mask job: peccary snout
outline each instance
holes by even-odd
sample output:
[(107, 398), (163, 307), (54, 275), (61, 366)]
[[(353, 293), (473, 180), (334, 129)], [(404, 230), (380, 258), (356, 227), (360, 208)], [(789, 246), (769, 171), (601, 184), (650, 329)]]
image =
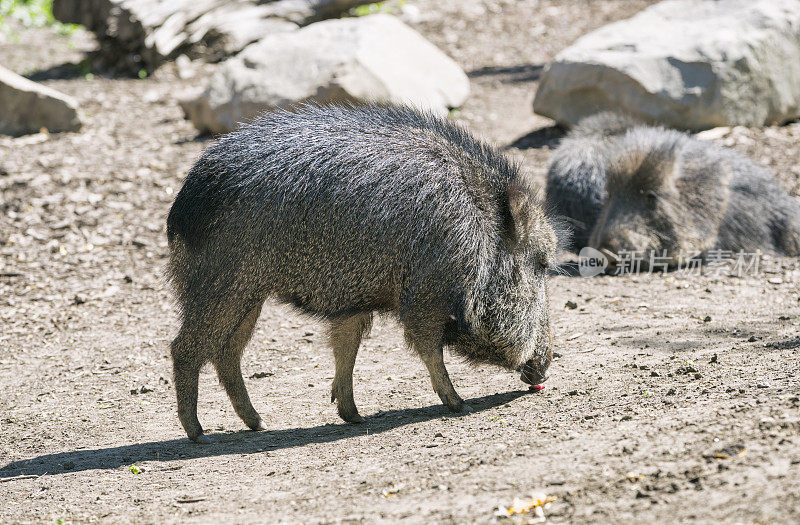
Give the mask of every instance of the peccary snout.
[(531, 358), (517, 369), (520, 373), (520, 379), (524, 382), (531, 385), (537, 385), (543, 383), (549, 377), (547, 372), (552, 361), (553, 356), (549, 336), (546, 344), (538, 350), (534, 358)]
[(520, 379), (528, 385), (537, 385), (543, 383), (549, 377), (546, 372), (546, 367), (544, 371), (538, 368), (539, 364), (533, 361), (530, 361), (517, 370), (521, 372)]
[(602, 214), (597, 226), (589, 240), (589, 246), (601, 251), (607, 258), (610, 270), (615, 268), (622, 255), (627, 252), (645, 253), (659, 248), (658, 241), (647, 230), (646, 226), (635, 217), (613, 218), (616, 211), (615, 206), (612, 204), (608, 206), (609, 212)]
[[(521, 365), (517, 369), (520, 373), (520, 379), (524, 382), (531, 385), (537, 385), (542, 383), (548, 379), (548, 370), (553, 358), (552, 345), (552, 336), (547, 309), (542, 312), (542, 317), (539, 319), (541, 328), (537, 334), (538, 337), (532, 341), (535, 345), (533, 352), (527, 354), (532, 355)], [(547, 303), (547, 299), (540, 299), (540, 302)]]

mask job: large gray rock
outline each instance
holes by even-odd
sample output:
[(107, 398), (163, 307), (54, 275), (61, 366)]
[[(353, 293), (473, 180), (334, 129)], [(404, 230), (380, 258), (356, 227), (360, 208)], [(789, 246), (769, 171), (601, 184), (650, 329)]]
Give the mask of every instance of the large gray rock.
[(192, 58), (220, 60), (236, 54), (247, 45), (268, 35), (294, 29), (322, 19), (337, 16), (351, 8), (366, 3), (371, 0), (53, 0), (54, 17), (62, 22), (82, 24), (97, 35), (100, 45), (98, 56), (108, 67), (124, 71), (153, 70), (164, 62), (185, 53)]
[[(212, 60), (220, 60), (236, 54), (250, 44), (266, 36), (295, 30), (299, 27), (296, 23), (274, 16), (269, 5), (246, 5), (226, 4), (210, 11), (185, 26), (181, 35), (176, 39), (178, 44), (165, 48), (161, 54), (165, 56), (174, 56), (174, 52), (187, 45), (192, 47), (189, 54), (195, 58), (206, 58)], [(160, 27), (155, 34), (164, 33)]]
[(222, 64), (203, 93), (182, 103), (186, 115), (200, 131), (225, 132), (234, 129), (238, 122), (250, 119), (261, 111), (304, 101), (375, 101), (408, 104), (442, 113), (463, 103), (469, 92), (469, 80), (457, 64), (425, 39), (394, 17), (386, 14), (319, 22), (295, 32), (272, 35), (248, 47), (238, 56)]
[(51, 132), (73, 131), (82, 127), (77, 111), (77, 104), (74, 99), (55, 90), (29, 80), (0, 66), (0, 133), (14, 136), (39, 132), (42, 127)]
[(606, 109), (623, 111), (644, 119), (686, 129), (699, 129), (735, 125), (756, 126), (783, 122), (800, 116), (800, 0), (669, 0), (648, 8), (630, 19), (613, 23), (583, 37), (557, 55), (543, 73), (534, 102), (534, 111), (571, 126), (584, 116)]

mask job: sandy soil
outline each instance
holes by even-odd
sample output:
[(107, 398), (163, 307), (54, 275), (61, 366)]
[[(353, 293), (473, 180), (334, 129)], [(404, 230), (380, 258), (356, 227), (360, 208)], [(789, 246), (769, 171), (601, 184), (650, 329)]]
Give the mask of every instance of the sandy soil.
[[(342, 425), (328, 399), (333, 366), (323, 326), (277, 304), (266, 308), (243, 362), (250, 394), (270, 428), (260, 434), (244, 430), (211, 370), (202, 372), (199, 413), (213, 443), (202, 447), (187, 441), (177, 420), (167, 347), (177, 323), (161, 273), (166, 256), (165, 215), (184, 175), (209, 139), (198, 138), (175, 104), (182, 90), (200, 85), (208, 70), (182, 81), (170, 65), (145, 80), (85, 76), (74, 66), (95, 43), (85, 32), (59, 37), (46, 30), (20, 30), (16, 42), (0, 43), (0, 63), (79, 99), (87, 124), (79, 133), (0, 140), (0, 522), (119, 522), (123, 523), (232, 522), (528, 522), (532, 513), (502, 519), (496, 511), (539, 492), (553, 499), (544, 512), (551, 523), (663, 522), (792, 523), (800, 522), (800, 292), (800, 259), (765, 260), (757, 275), (648, 275), (586, 279), (559, 275), (550, 282), (557, 356), (545, 391), (529, 394), (514, 373), (467, 366), (451, 355), (447, 363), (457, 388), (476, 411), (453, 417), (438, 402), (421, 363), (406, 350), (394, 321), (382, 319), (362, 348), (356, 368), (356, 400), (367, 423)], [(473, 95), (457, 117), (480, 136), (503, 147), (539, 177), (561, 132), (530, 110), (539, 72), (556, 52), (587, 31), (640, 10), (645, 1), (410, 1), (421, 9), (414, 26), (456, 59), (471, 76)], [(800, 123), (765, 129), (738, 129), (719, 140), (771, 166), (791, 193), (798, 195)]]

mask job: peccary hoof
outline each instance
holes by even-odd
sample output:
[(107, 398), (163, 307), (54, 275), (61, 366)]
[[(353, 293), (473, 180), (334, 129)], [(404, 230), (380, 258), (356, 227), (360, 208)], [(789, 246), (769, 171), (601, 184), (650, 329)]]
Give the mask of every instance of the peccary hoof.
[(250, 426), (251, 430), (256, 431), (262, 431), (267, 429), (267, 427), (263, 420), (259, 420), (255, 425)]
[(208, 437), (203, 434), (199, 434), (198, 436), (194, 437), (190, 437), (190, 439), (194, 442), (198, 444), (209, 444), (212, 442), (211, 441)]
[(458, 405), (453, 405), (447, 404), (448, 409), (453, 413), (462, 413), (460, 414), (471, 413), (475, 411), (471, 406), (467, 404), (462, 401)]
[(365, 421), (365, 419), (361, 416), (358, 414), (356, 414), (343, 418), (346, 422), (354, 424), (358, 424), (366, 422)]

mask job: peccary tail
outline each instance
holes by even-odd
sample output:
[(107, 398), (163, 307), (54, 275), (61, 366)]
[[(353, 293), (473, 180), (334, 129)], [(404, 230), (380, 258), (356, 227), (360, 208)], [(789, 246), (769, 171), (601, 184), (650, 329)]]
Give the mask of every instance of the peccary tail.
[(186, 290), (190, 288), (192, 270), (191, 255), (201, 249), (204, 242), (208, 242), (207, 227), (218, 213), (222, 204), (216, 182), (224, 169), (218, 165), (213, 157), (205, 155), (191, 168), (184, 185), (187, 190), (179, 192), (167, 216), (167, 238), (171, 253), (166, 272), (178, 297), (185, 300)]

